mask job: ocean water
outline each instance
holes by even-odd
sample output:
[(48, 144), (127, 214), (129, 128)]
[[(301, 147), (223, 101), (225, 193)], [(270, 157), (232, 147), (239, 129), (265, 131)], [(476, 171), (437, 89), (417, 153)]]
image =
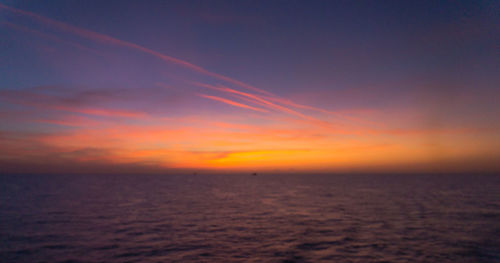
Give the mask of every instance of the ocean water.
[(208, 175), (88, 175), (0, 176), (0, 262), (475, 262), (500, 262), (500, 177), (490, 175)]

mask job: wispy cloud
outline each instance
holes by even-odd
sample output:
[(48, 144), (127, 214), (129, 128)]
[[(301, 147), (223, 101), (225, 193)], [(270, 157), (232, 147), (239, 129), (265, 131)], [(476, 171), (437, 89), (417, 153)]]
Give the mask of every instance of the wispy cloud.
[(44, 89), (37, 88), (33, 89), (20, 91), (12, 90), (8, 90), (0, 91), (3, 100), (22, 105), (35, 107), (41, 109), (62, 111), (92, 115), (110, 117), (135, 118), (139, 118), (149, 116), (146, 112), (124, 109), (119, 109), (94, 105), (97, 98), (107, 100), (114, 95), (107, 92), (92, 91), (88, 91), (65, 94), (63, 93), (51, 94), (51, 95), (38, 92), (34, 92), (35, 90), (42, 91)]
[(213, 96), (202, 94), (198, 94), (199, 96), (210, 99), (222, 102), (233, 106), (249, 109), (260, 112), (268, 112), (267, 110), (255, 107), (250, 106), (227, 99), (215, 96)]
[(240, 91), (223, 86), (215, 86), (207, 84), (195, 82), (192, 84), (194, 84), (198, 86), (207, 88), (224, 92), (226, 93), (235, 94), (247, 97), (254, 100), (255, 101), (260, 103), (271, 109), (290, 114), (298, 117), (307, 119), (309, 117), (301, 113), (289, 108), (281, 106), (264, 99), (261, 97), (257, 95), (245, 92)]
[(85, 117), (81, 116), (75, 116), (71, 115), (69, 116), (63, 116), (56, 118), (55, 117), (35, 120), (38, 122), (43, 123), (55, 124), (58, 125), (76, 127), (89, 127), (98, 125), (103, 123), (104, 122), (97, 121), (90, 118)]
[(110, 36), (85, 29), (42, 16), (28, 11), (26, 11), (0, 4), (0, 9), (4, 9), (16, 14), (26, 16), (48, 25), (52, 26), (61, 30), (75, 34), (79, 36), (99, 42), (109, 44), (131, 48), (154, 56), (168, 62), (173, 63), (211, 77), (251, 90), (268, 95), (273, 95), (269, 92), (255, 87), (238, 80), (210, 71), (204, 68), (181, 59), (169, 56), (137, 44), (121, 40)]
[[(8, 22), (2, 22), (1, 24), (3, 24), (16, 30), (18, 30), (34, 34), (46, 39), (65, 44), (72, 46), (76, 48), (94, 53), (98, 54), (99, 55), (104, 55), (103, 53), (91, 48), (87, 47), (75, 42), (66, 40), (58, 37), (54, 35), (45, 33), (38, 30), (33, 29), (20, 25)], [(1, 5), (0, 3), (0, 7), (1, 9)]]
[(147, 114), (142, 112), (122, 110), (109, 109), (101, 108), (91, 108), (73, 107), (58, 105), (60, 106), (46, 106), (49, 108), (57, 110), (72, 112), (85, 114), (92, 115), (111, 117), (139, 118), (147, 116)]

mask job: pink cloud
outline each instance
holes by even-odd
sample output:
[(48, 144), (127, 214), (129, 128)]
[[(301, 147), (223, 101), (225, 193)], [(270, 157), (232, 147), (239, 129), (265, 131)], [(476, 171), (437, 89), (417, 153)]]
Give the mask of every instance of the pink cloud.
[(59, 110), (79, 113), (91, 115), (94, 115), (110, 117), (119, 117), (134, 118), (138, 118), (147, 116), (145, 113), (141, 112), (132, 111), (118, 110), (98, 108), (85, 108), (65, 106), (49, 106), (49, 108)]
[(86, 127), (95, 126), (101, 124), (102, 124), (102, 122), (94, 120), (93, 119), (81, 116), (63, 116), (58, 118), (42, 119), (37, 120), (37, 122), (53, 124), (66, 126), (79, 127)]
[(198, 86), (212, 89), (228, 93), (236, 94), (250, 98), (256, 101), (261, 103), (261, 105), (265, 105), (266, 107), (293, 115), (297, 116), (298, 117), (307, 119), (309, 117), (292, 109), (281, 106), (268, 101), (257, 95), (240, 91), (223, 86), (215, 86), (207, 84), (201, 83), (193, 83)]
[(219, 97), (202, 94), (199, 94), (199, 96), (210, 99), (215, 100), (231, 105), (238, 107), (249, 109), (256, 111), (263, 112), (267, 112), (269, 111), (259, 108), (250, 106), (240, 103), (227, 99)]

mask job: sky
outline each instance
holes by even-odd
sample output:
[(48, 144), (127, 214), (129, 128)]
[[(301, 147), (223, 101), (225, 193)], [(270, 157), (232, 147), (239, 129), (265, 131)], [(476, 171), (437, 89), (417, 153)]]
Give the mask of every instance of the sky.
[(500, 32), (500, 1), (96, 1), (24, 1), (2, 0), (0, 4), (0, 173), (159, 173), (187, 171), (299, 172), (500, 172)]

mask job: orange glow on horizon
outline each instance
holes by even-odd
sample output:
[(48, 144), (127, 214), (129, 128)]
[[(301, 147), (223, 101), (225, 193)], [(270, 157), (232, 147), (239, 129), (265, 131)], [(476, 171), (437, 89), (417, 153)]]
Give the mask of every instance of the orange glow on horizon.
[[(137, 31), (124, 29), (123, 35), (91, 30), (71, 24), (71, 19), (64, 22), (30, 11), (0, 4), (0, 9), (6, 18), (0, 25), (8, 34), (4, 46), (14, 47), (6, 53), (6, 61), (13, 64), (3, 69), (7, 76), (0, 91), (0, 166), (17, 167), (33, 163), (54, 167), (77, 164), (89, 168), (118, 165), (165, 169), (260, 170), (315, 170), (319, 171), (424, 169), (461, 170), (500, 170), (500, 126), (498, 119), (496, 76), (483, 77), (495, 71), (485, 67), (495, 64), (488, 60), (449, 66), (434, 62), (433, 46), (422, 48), (406, 48), (386, 61), (382, 58), (395, 52), (387, 47), (398, 46), (389, 39), (380, 38), (379, 52), (367, 52), (364, 46), (357, 46), (357, 38), (336, 41), (334, 33), (326, 39), (341, 46), (316, 46), (314, 41), (289, 46), (281, 52), (268, 52), (265, 56), (251, 44), (234, 48), (224, 41), (206, 46), (206, 42), (188, 43), (194, 37), (179, 31), (186, 43), (173, 43), (163, 49), (155, 49), (174, 39), (170, 33), (148, 39), (140, 35), (125, 37)], [(455, 79), (456, 72), (471, 72), (461, 80)], [(486, 65), (471, 69), (455, 67), (469, 65)], [(483, 50), (484, 38), (473, 50)], [(204, 28), (207, 23), (200, 23), (192, 26)], [(258, 27), (255, 31), (267, 31), (267, 27)], [(202, 56), (200, 50), (213, 50)], [(190, 54), (190, 48), (200, 48), (195, 52)], [(432, 69), (424, 72), (423, 65)], [(448, 54), (440, 59), (450, 60)], [(225, 29), (218, 34), (228, 34)]]
[[(492, 145), (472, 143), (469, 138), (476, 136), (474, 132), (460, 131), (442, 131), (424, 130), (407, 132), (390, 130), (375, 132), (357, 127), (358, 133), (364, 136), (348, 135), (343, 132), (335, 133), (330, 129), (313, 123), (306, 129), (298, 129), (297, 124), (278, 119), (274, 124), (257, 126), (253, 125), (216, 121), (212, 122), (202, 119), (177, 120), (175, 125), (138, 125), (128, 124), (96, 123), (83, 129), (73, 129), (64, 133), (40, 135), (31, 139), (31, 144), (46, 148), (44, 155), (48, 152), (57, 153), (50, 162), (58, 163), (63, 160), (87, 163), (141, 164), (167, 168), (233, 170), (306, 170), (331, 171), (369, 167), (394, 167), (417, 163), (424, 165), (435, 162), (465, 158), (469, 155), (481, 155), (488, 151)], [(438, 146), (429, 144), (427, 138), (443, 135), (450, 139), (440, 139)], [(10, 155), (25, 156), (33, 156), (33, 151), (18, 149)], [(69, 118), (73, 120), (69, 124), (53, 121), (54, 125), (75, 125), (78, 120), (89, 122), (84, 118)]]

